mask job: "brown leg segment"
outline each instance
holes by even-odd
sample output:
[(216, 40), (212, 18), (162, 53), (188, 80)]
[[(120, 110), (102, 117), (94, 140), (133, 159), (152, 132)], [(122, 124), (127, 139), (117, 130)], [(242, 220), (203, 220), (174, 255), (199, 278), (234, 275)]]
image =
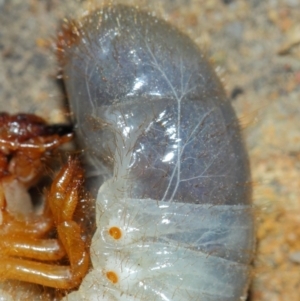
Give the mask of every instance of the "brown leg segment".
[(70, 266), (61, 266), (48, 264), (11, 257), (2, 257), (0, 263), (0, 280), (12, 279), (30, 282), (50, 287), (62, 289), (71, 289), (78, 286), (87, 272), (89, 267), (89, 257), (85, 247), (85, 245), (81, 238), (80, 228), (74, 221), (69, 221), (58, 226), (58, 232), (70, 261)]
[(77, 205), (79, 196), (79, 189), (83, 183), (83, 171), (80, 165), (78, 160), (69, 158), (68, 162), (65, 167), (61, 169), (61, 170), (53, 182), (50, 191), (48, 195), (47, 202), (53, 214), (54, 221), (58, 225), (65, 221), (71, 220)]
[[(43, 120), (33, 115), (21, 114), (11, 116), (5, 113), (0, 114), (0, 251), (0, 280), (12, 279), (29, 282), (60, 289), (71, 289), (77, 287), (89, 269), (89, 255), (82, 235), (80, 226), (72, 219), (79, 200), (81, 187), (83, 182), (83, 171), (77, 159), (69, 158), (68, 163), (63, 167), (54, 180), (46, 200), (46, 208), (43, 214), (37, 216), (34, 210), (26, 212), (12, 210), (23, 206), (23, 202), (14, 205), (17, 200), (24, 200), (24, 190), (27, 194), (27, 189), (36, 183), (43, 172), (43, 163), (50, 153), (62, 144), (71, 140), (72, 134), (59, 133), (55, 128), (48, 127)], [(68, 259), (69, 265), (61, 265), (57, 262), (64, 258)], [(11, 129), (16, 122), (21, 130), (17, 133)], [(53, 239), (55, 232), (57, 237)], [(21, 193), (12, 193), (16, 191)]]
[(16, 258), (10, 257), (4, 258), (1, 258), (0, 265), (0, 280), (4, 281), (10, 279), (34, 283), (50, 287), (61, 289), (70, 289), (77, 286), (79, 283), (72, 283), (71, 271), (70, 267), (55, 265), (48, 264), (32, 261)]
[(56, 239), (36, 239), (28, 237), (14, 236), (16, 237), (1, 237), (0, 245), (1, 255), (6, 257), (9, 256), (31, 258), (35, 260), (42, 261), (57, 261), (63, 258), (66, 254), (65, 250), (60, 242)]
[[(83, 180), (83, 172), (78, 161), (70, 158), (54, 180), (47, 198), (48, 204), (52, 212), (54, 221), (57, 226), (58, 239), (44, 239), (32, 238), (27, 234), (31, 232), (29, 223), (15, 221), (10, 223), (10, 230), (2, 234), (0, 245), (0, 249), (3, 256), (0, 261), (0, 280), (12, 279), (40, 284), (46, 286), (62, 289), (71, 289), (79, 285), (82, 279), (87, 273), (89, 266), (89, 255), (86, 249), (85, 243), (81, 236), (81, 228), (77, 223), (71, 220), (78, 201), (79, 193)], [(45, 263), (27, 260), (13, 257), (14, 256), (29, 258), (42, 261), (57, 260), (61, 259), (66, 254), (71, 266), (52, 265)], [(12, 217), (6, 214), (6, 222)], [(9, 236), (13, 231), (15, 236)]]

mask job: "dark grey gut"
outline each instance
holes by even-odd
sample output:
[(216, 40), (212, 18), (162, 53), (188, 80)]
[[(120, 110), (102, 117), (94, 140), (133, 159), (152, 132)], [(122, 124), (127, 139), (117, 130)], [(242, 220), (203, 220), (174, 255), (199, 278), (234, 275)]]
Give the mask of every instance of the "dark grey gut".
[(94, 181), (98, 192), (96, 203), (96, 219), (97, 229), (91, 245), (92, 270), (84, 280), (79, 290), (69, 295), (67, 300), (170, 301), (232, 301), (245, 300), (251, 272), (250, 263), (252, 258), (254, 242), (253, 219), (251, 205), (251, 183), (248, 157), (243, 143), (237, 118), (218, 78), (202, 53), (191, 39), (164, 21), (131, 7), (117, 5), (95, 11), (70, 29), (74, 37), (65, 46), (63, 64), (65, 81), (79, 141), (84, 150), (90, 166), (89, 173), (98, 176), (99, 181)]

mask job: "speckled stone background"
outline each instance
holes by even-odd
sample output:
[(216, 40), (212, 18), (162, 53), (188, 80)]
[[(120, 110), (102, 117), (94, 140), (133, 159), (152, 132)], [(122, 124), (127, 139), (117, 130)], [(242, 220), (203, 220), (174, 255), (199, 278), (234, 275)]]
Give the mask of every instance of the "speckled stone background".
[[(242, 124), (251, 159), (254, 194), (254, 207), (257, 224), (257, 253), (254, 265), (253, 281), (249, 301), (300, 301), (300, 295), (300, 0), (165, 0), (133, 1), (120, 1), (152, 10), (189, 34), (206, 53), (216, 68), (233, 103)], [(0, 0), (0, 111), (17, 112), (21, 111), (35, 113), (44, 117), (48, 122), (63, 122), (69, 120), (60, 81), (57, 79), (58, 67), (52, 44), (62, 18), (74, 18), (102, 3), (101, 1), (17, 0)]]

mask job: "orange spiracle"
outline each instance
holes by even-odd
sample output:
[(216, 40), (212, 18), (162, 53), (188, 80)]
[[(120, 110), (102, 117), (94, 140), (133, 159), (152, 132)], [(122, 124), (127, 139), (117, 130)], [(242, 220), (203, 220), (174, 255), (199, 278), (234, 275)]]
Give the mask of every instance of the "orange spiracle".
[(96, 205), (96, 221), (97, 229), (92, 239), (90, 251), (93, 268), (83, 280), (79, 290), (68, 295), (66, 300), (149, 301), (238, 301), (246, 298), (252, 271), (251, 266), (254, 250), (254, 229), (253, 224), (251, 178), (248, 156), (243, 141), (238, 120), (219, 79), (201, 51), (189, 37), (166, 22), (134, 7), (119, 5), (111, 5), (95, 11), (64, 29), (58, 43), (61, 56), (64, 79), (79, 144), (84, 150), (88, 164), (87, 171), (96, 179), (92, 185), (97, 194)]

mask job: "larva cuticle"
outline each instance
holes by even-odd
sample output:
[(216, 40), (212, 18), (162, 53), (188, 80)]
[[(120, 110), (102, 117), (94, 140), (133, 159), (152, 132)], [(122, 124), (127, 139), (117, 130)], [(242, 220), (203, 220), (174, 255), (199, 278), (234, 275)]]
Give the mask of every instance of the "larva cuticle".
[(201, 52), (189, 38), (165, 22), (135, 8), (118, 5), (104, 8), (91, 14), (76, 28), (72, 24), (69, 30), (78, 34), (65, 43), (63, 69), (69, 99), (77, 127), (77, 136), (89, 162), (100, 178), (96, 188), (100, 187), (96, 202), (96, 229), (91, 246), (92, 271), (87, 275), (78, 291), (68, 295), (67, 300), (166, 300), (232, 301), (245, 299), (250, 278), (254, 241), (249, 163), (235, 114), (217, 77)]
[[(270, 1), (243, 0), (239, 1), (171, 0), (162, 1), (152, 0), (113, 0), (112, 3), (120, 2), (146, 9), (153, 15), (166, 20), (189, 35), (205, 54), (220, 78), (229, 97), (237, 86), (243, 88), (243, 94), (231, 101), (241, 126), (251, 165), (251, 184), (253, 191), (253, 210), (256, 227), (256, 244), (250, 291), (246, 301), (299, 300), (299, 260), (294, 259), (294, 255), (299, 253), (300, 247), (299, 221), (300, 201), (299, 136), (300, 121), (299, 112), (300, 87), (299, 82), (299, 45), (289, 43), (292, 37), (297, 37), (297, 30), (300, 17), (299, 2), (294, 0)], [(61, 78), (57, 82), (58, 64), (55, 50), (52, 45), (63, 20), (78, 20), (88, 12), (102, 5), (107, 0), (69, 1), (5, 1), (0, 1), (1, 39), (0, 73), (1, 79), (0, 89), (2, 109), (11, 114), (20, 112), (37, 114), (50, 123), (64, 123), (69, 120)], [(13, 300), (25, 299), (30, 300), (54, 300), (45, 289), (32, 284), (11, 282), (13, 283), (1, 283), (1, 298), (10, 294)], [(279, 55), (278, 50), (287, 45), (286, 52)], [(54, 292), (56, 297), (63, 292)], [(96, 129), (99, 124), (94, 123)], [(108, 164), (112, 163), (109, 157)]]

